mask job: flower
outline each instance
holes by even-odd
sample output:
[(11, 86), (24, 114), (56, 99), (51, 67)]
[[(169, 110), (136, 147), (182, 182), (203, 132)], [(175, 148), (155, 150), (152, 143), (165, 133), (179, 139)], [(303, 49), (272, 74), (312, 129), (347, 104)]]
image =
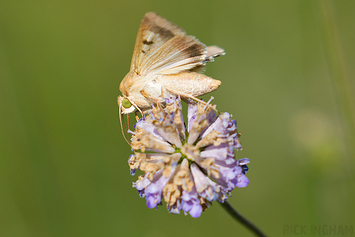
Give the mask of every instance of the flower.
[(166, 104), (164, 108), (160, 105), (154, 107), (144, 119), (140, 119), (136, 124), (134, 132), (130, 131), (132, 135), (131, 144), (133, 152), (128, 161), (133, 176), (136, 170), (142, 170), (145, 175), (140, 175), (137, 181), (132, 184), (139, 192), (140, 197), (145, 197), (148, 208), (155, 208), (162, 203), (162, 198), (166, 202), (168, 211), (177, 215), (182, 210), (186, 215), (187, 213), (196, 218), (216, 200), (224, 202), (232, 190), (236, 187), (242, 188), (247, 186), (249, 181), (245, 175), (249, 161), (247, 158), (236, 160), (234, 156), (235, 151), (242, 149), (237, 130), (236, 121), (231, 119), (230, 113), (222, 113), (217, 116), (211, 104), (190, 102), (188, 108), (188, 123), (186, 128), (183, 119), (181, 101), (179, 97), (171, 96), (165, 99)]

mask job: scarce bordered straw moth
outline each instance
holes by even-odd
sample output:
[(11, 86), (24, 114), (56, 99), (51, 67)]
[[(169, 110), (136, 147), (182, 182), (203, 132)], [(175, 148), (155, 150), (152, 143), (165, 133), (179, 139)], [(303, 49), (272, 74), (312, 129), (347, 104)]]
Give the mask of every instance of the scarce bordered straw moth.
[(147, 12), (142, 21), (138, 32), (130, 68), (130, 72), (125, 76), (120, 85), (120, 90), (124, 96), (118, 96), (118, 103), (120, 111), (124, 114), (132, 113), (137, 109), (141, 114), (145, 111), (151, 108), (151, 104), (164, 103), (164, 96), (167, 93), (178, 95), (184, 99), (192, 99), (196, 101), (200, 101), (197, 97), (206, 94), (215, 90), (220, 86), (221, 82), (200, 73), (207, 62), (212, 62), (214, 58), (225, 54), (223, 49), (216, 46), (210, 46), (208, 47), (193, 36), (187, 35), (182, 28), (153, 12)]

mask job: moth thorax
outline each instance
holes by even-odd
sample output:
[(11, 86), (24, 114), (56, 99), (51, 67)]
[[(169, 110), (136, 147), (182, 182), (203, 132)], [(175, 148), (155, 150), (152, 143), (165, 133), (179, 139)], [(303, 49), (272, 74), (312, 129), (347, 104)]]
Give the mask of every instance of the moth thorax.
[(121, 82), (120, 85), (119, 90), (120, 88), (120, 90), (124, 96), (128, 96), (129, 94), (129, 88), (131, 88), (133, 84), (133, 78), (136, 77), (136, 73), (132, 72), (129, 72), (124, 78)]

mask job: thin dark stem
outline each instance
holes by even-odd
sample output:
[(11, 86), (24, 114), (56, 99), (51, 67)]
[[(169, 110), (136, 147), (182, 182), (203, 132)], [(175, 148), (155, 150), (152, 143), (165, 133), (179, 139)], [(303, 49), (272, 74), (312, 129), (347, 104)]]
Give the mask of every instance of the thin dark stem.
[(225, 210), (236, 220), (241, 223), (241, 224), (252, 232), (257, 236), (262, 237), (266, 237), (266, 235), (259, 230), (255, 225), (248, 220), (246, 219), (242, 216), (226, 201), (223, 202), (225, 203), (220, 203)]

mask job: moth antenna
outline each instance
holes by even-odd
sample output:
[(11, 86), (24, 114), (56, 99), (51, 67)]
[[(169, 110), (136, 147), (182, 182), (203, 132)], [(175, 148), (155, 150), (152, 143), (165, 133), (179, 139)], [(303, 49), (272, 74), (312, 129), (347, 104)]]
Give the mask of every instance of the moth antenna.
[(126, 114), (127, 116), (127, 123), (129, 130), (130, 128), (129, 115), (130, 114)]
[(124, 130), (126, 131), (127, 129), (123, 120), (123, 124), (122, 121), (122, 116), (123, 116), (121, 112), (121, 105), (119, 105), (119, 113), (120, 125), (122, 134), (125, 140), (129, 146), (131, 146), (127, 138), (126, 137), (125, 132), (124, 134)]

